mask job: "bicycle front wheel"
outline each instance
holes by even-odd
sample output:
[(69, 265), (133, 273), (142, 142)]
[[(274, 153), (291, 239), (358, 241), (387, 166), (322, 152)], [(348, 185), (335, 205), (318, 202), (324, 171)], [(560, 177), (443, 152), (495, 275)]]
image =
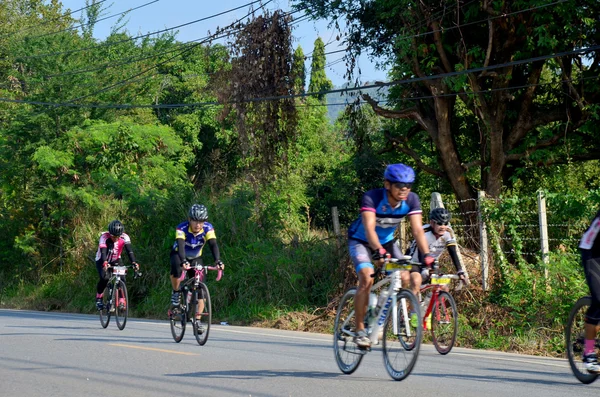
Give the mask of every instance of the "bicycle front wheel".
[[(587, 296), (579, 299), (572, 308), (565, 331), (566, 343), (566, 347), (569, 364), (575, 377), (581, 382), (585, 384), (589, 384), (597, 380), (598, 374), (588, 373), (583, 364), (583, 356), (585, 341), (585, 318), (587, 310), (591, 304), (591, 297)], [(598, 346), (598, 339), (596, 339), (596, 349)]]
[(354, 306), (355, 296), (357, 291), (356, 288), (351, 288), (341, 298), (337, 311), (334, 326), (334, 352), (337, 364), (341, 371), (346, 374), (351, 374), (357, 369), (366, 351), (359, 348), (354, 342), (354, 332), (356, 329), (356, 324)]
[[(395, 310), (395, 316), (393, 309), (388, 313), (384, 327), (383, 334), (383, 355), (385, 367), (388, 373), (394, 380), (401, 381), (409, 375), (417, 361), (423, 335), (422, 320), (422, 316), (419, 309), (419, 302), (413, 293), (408, 290), (402, 289), (397, 294), (397, 304)], [(410, 326), (410, 309), (417, 313), (418, 326), (414, 328)]]
[[(186, 315), (187, 308), (181, 302), (178, 306), (172, 307), (169, 311), (170, 326), (172, 335), (175, 342), (179, 343), (182, 339), (185, 333), (186, 324), (187, 320), (187, 313)], [(185, 296), (182, 298), (185, 299)]]
[(194, 293), (202, 295), (201, 303), (203, 303), (203, 308), (199, 313), (200, 317), (199, 319), (197, 314), (193, 320), (192, 320), (194, 335), (199, 345), (204, 345), (208, 338), (212, 317), (212, 311), (210, 295), (207, 287), (204, 283), (200, 283), (198, 290)]
[(119, 330), (123, 330), (126, 324), (128, 316), (128, 311), (129, 307), (128, 302), (128, 295), (126, 285), (124, 281), (119, 281), (116, 287), (116, 291), (114, 304), (115, 308), (115, 319)]
[(452, 296), (447, 291), (440, 291), (437, 299), (434, 303), (433, 309), (431, 315), (431, 324), (432, 340), (435, 347), (438, 352), (443, 355), (448, 354), (451, 350), (456, 340), (458, 325), (458, 317), (456, 303)]
[(107, 328), (110, 322), (111, 314), (111, 306), (110, 304), (112, 296), (111, 297), (112, 292), (112, 288), (109, 288), (110, 284), (105, 287), (102, 298), (102, 308), (99, 312), (100, 321), (103, 328)]

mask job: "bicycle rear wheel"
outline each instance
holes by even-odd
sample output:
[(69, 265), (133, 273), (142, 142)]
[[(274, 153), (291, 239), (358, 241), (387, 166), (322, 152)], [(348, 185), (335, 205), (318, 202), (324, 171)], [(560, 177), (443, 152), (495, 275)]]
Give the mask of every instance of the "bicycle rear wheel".
[[(583, 364), (583, 356), (585, 340), (585, 317), (587, 310), (591, 304), (591, 298), (588, 296), (579, 299), (572, 308), (565, 331), (567, 353), (569, 364), (575, 377), (581, 382), (585, 384), (589, 384), (597, 380), (598, 374), (588, 373)], [(598, 345), (598, 341), (596, 338), (596, 349)]]
[[(114, 303), (115, 309), (115, 319), (119, 330), (123, 330), (126, 324), (128, 316), (128, 309), (129, 309), (127, 288), (125, 282), (121, 280), (116, 285), (116, 290)], [(124, 304), (121, 303), (124, 299)]]
[(458, 317), (456, 303), (452, 296), (447, 291), (440, 291), (437, 299), (434, 303), (433, 309), (431, 315), (431, 326), (432, 340), (435, 347), (438, 352), (443, 355), (448, 354), (451, 350), (456, 340), (458, 325)]
[[(402, 289), (397, 293), (396, 318), (396, 323), (397, 333), (394, 333), (394, 322), (393, 309), (388, 313), (384, 327), (383, 346), (383, 355), (385, 367), (388, 373), (393, 379), (398, 381), (402, 380), (408, 376), (416, 363), (418, 356), (423, 335), (422, 320), (422, 316), (419, 309), (419, 302), (413, 293), (408, 290)], [(413, 308), (416, 312), (418, 320), (418, 327), (409, 329), (411, 333), (410, 342), (407, 349), (407, 340), (408, 336), (406, 326), (409, 324), (410, 316), (407, 309), (407, 317), (404, 316), (405, 311), (403, 308), (402, 299), (405, 300), (409, 308)]]
[(196, 315), (192, 322), (194, 335), (199, 345), (204, 345), (208, 338), (212, 317), (212, 311), (210, 295), (207, 287), (204, 283), (200, 283), (198, 290), (194, 293), (203, 295), (204, 307), (200, 314), (201, 318), (199, 321)]
[(187, 320), (187, 306), (182, 302), (186, 302), (186, 298), (185, 293), (181, 293), (180, 304), (176, 307), (172, 307), (169, 311), (169, 315), (171, 332), (175, 342), (179, 343), (182, 339), (185, 333), (186, 324)]
[(105, 287), (103, 294), (102, 301), (103, 305), (102, 310), (99, 311), (99, 315), (101, 324), (103, 328), (107, 328), (110, 322), (111, 314), (110, 310), (111, 308), (110, 303), (112, 296), (111, 297), (112, 292), (112, 288), (109, 288), (110, 284)]
[(337, 311), (334, 326), (334, 352), (337, 364), (341, 371), (346, 374), (351, 374), (357, 369), (366, 351), (359, 348), (354, 342), (354, 332), (356, 328), (356, 324), (354, 306), (356, 292), (356, 288), (351, 288), (341, 298)]

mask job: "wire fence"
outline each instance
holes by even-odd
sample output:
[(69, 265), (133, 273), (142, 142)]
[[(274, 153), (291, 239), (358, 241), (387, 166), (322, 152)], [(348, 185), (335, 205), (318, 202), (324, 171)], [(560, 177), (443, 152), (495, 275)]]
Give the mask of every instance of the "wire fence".
[[(580, 194), (551, 193), (540, 190), (534, 197), (489, 198), (484, 192), (479, 192), (479, 198), (457, 201), (450, 200), (444, 201), (439, 193), (433, 193), (429, 208), (423, 201), (424, 222), (428, 222), (427, 215), (430, 209), (443, 206), (452, 213), (451, 227), (454, 233), (462, 255), (477, 263), (480, 269), (477, 274), (485, 291), (488, 287), (489, 272), (497, 261), (505, 261), (511, 264), (525, 263), (535, 265), (546, 272), (551, 251), (556, 252), (575, 261), (579, 259), (578, 247), (581, 236), (589, 225), (600, 204), (600, 191), (591, 191)], [(409, 230), (408, 222), (403, 222), (399, 228), (398, 234), (403, 250), (409, 246), (412, 235)]]

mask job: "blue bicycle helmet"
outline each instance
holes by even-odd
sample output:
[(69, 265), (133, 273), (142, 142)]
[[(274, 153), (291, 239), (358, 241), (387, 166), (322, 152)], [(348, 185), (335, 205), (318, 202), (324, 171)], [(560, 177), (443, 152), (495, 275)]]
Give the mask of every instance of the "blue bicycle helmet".
[(396, 164), (391, 164), (386, 167), (384, 174), (384, 179), (392, 183), (400, 182), (403, 183), (414, 183), (415, 179), (415, 172), (411, 167), (401, 163)]

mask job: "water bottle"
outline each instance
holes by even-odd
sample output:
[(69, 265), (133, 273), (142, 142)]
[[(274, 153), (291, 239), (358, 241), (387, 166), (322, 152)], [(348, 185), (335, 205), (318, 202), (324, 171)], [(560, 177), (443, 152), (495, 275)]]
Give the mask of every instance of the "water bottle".
[(369, 296), (369, 300), (368, 307), (365, 318), (365, 326), (367, 329), (367, 333), (370, 334), (375, 318), (377, 314), (377, 297), (375, 293), (371, 292)]
[(185, 294), (186, 292), (187, 297), (186, 299), (188, 307), (189, 307), (191, 300), (191, 295), (192, 295), (190, 291), (186, 291)]
[(427, 292), (427, 293), (424, 297), (421, 303), (422, 311), (424, 313), (428, 306), (432, 296), (431, 292)]
[(384, 306), (387, 300), (389, 294), (388, 290), (383, 290), (380, 295), (379, 298), (376, 309), (377, 314), (381, 308), (382, 307)]

